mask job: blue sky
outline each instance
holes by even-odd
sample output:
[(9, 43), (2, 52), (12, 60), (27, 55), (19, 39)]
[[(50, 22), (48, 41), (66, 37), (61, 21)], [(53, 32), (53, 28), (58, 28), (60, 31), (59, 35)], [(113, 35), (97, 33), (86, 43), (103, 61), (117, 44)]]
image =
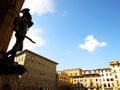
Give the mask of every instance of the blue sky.
[[(30, 8), (33, 19), (34, 24), (30, 30), (28, 31), (27, 36), (31, 37), (35, 42), (36, 40), (36, 44), (32, 44), (30, 41), (26, 40), (24, 42), (24, 49), (28, 49), (32, 51), (50, 59), (60, 64), (57, 65), (57, 70), (61, 70), (73, 68), (80, 68), (84, 70), (88, 69), (92, 69), (103, 68), (109, 67), (109, 62), (113, 61), (120, 58), (120, 42), (119, 38), (120, 34), (120, 0), (35, 0), (37, 1), (31, 0), (25, 0), (25, 2), (23, 6), (23, 8)], [(10, 45), (12, 48), (12, 45), (14, 40), (14, 36), (13, 34), (13, 38)]]

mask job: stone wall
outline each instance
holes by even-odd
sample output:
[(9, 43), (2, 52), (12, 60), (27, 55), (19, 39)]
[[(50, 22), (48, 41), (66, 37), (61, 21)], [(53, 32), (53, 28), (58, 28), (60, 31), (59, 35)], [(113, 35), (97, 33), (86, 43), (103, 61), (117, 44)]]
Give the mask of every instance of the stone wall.
[(19, 76), (14, 74), (10, 74), (12, 75), (0, 75), (0, 90), (19, 90), (20, 80)]

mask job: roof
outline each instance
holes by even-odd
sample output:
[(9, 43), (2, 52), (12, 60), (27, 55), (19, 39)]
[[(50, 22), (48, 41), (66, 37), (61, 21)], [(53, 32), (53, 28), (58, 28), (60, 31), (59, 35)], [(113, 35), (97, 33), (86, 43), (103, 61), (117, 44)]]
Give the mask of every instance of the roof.
[(116, 61), (109, 62), (110, 65), (113, 65), (120, 64), (120, 60), (116, 60)]
[(31, 53), (39, 57), (46, 59), (51, 62), (57, 64), (58, 64), (58, 63), (49, 59), (38, 54), (31, 51), (27, 49), (26, 49), (22, 51), (16, 55), (16, 57), (27, 52)]
[(76, 70), (83, 70), (79, 68), (73, 68), (71, 69), (66, 69), (63, 71), (67, 71)]
[(82, 70), (85, 71), (91, 71), (102, 70), (111, 70), (111, 68), (98, 68), (98, 69), (86, 70)]

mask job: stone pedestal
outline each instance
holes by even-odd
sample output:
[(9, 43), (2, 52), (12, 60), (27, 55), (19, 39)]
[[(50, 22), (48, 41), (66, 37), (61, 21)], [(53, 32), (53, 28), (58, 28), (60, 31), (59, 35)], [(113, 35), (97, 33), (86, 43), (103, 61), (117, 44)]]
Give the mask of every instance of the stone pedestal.
[(19, 63), (10, 64), (6, 63), (7, 64), (2, 63), (1, 65), (0, 63), (0, 75), (5, 74), (3, 75), (8, 75), (12, 74), (21, 75), (25, 73), (27, 71), (25, 67), (21, 65), (17, 64)]
[(19, 76), (14, 74), (10, 74), (12, 75), (0, 75), (0, 90), (19, 90), (20, 80)]

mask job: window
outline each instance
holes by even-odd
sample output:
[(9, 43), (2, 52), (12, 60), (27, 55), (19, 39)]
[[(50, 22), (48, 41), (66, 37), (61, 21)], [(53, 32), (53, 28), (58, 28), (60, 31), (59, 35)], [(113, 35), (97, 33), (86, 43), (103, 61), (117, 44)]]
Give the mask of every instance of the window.
[(95, 85), (98, 87), (98, 84)]
[(115, 66), (116, 65), (113, 65), (113, 69)]
[(110, 75), (111, 76), (112, 76), (111, 72)]
[(116, 70), (114, 70), (114, 73), (116, 73)]
[(108, 76), (108, 73), (106, 73), (106, 76)]
[(92, 82), (92, 79), (90, 79), (90, 82)]
[(100, 70), (98, 70), (98, 73), (100, 73)]
[(113, 88), (114, 87), (114, 83), (112, 83)]
[(82, 82), (82, 80), (79, 81)]
[(119, 82), (120, 81), (116, 80), (117, 85), (119, 86)]
[(59, 82), (61, 83), (61, 79)]
[(110, 87), (110, 84), (108, 82), (108, 87)]
[(76, 82), (76, 80), (73, 81)]
[(117, 75), (115, 75), (115, 78), (117, 78)]
[(104, 87), (106, 87), (106, 84), (104, 84)]
[(77, 84), (74, 84), (75, 87), (77, 87)]
[(96, 90), (99, 90), (99, 88), (96, 88)]
[(113, 81), (113, 78), (111, 78), (111, 81)]
[(77, 76), (77, 73), (75, 73), (75, 76)]
[(90, 90), (94, 90), (94, 88), (90, 88)]
[(103, 70), (100, 71), (103, 73)]
[(108, 81), (109, 81), (108, 77), (107, 80)]
[(120, 67), (120, 64), (118, 64), (118, 67)]

